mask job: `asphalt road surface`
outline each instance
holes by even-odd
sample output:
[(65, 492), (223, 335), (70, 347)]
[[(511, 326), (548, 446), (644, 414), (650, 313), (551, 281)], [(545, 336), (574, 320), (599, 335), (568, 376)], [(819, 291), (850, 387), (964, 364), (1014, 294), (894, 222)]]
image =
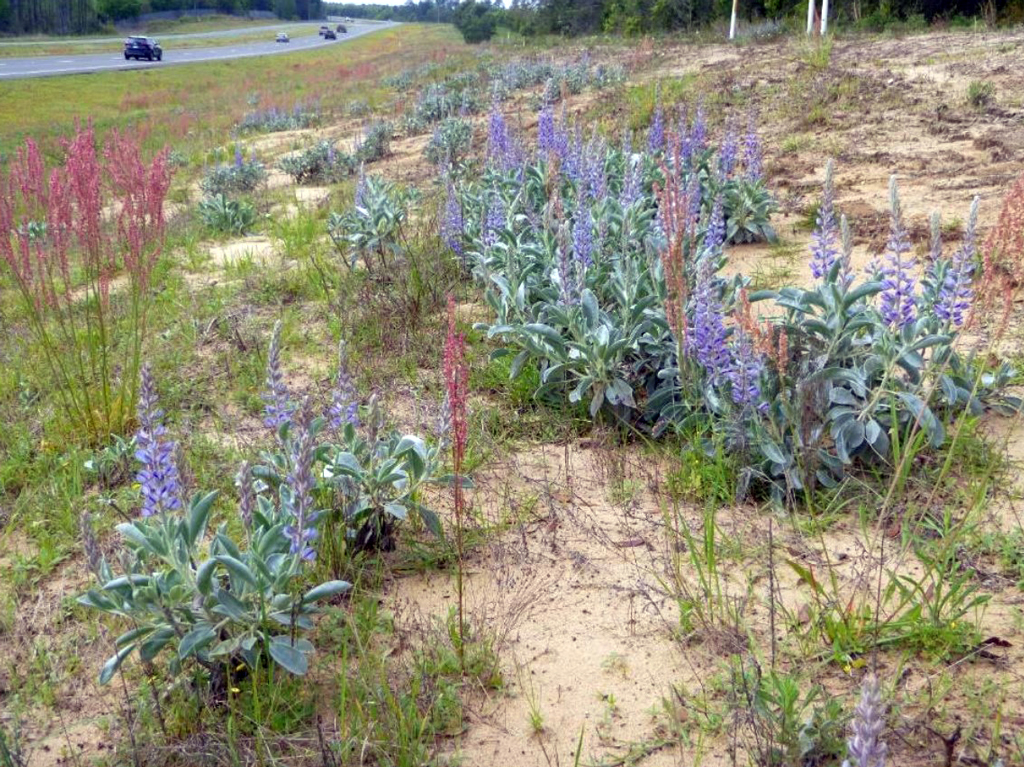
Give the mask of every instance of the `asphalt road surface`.
[[(348, 33), (338, 35), (338, 40), (326, 40), (316, 35), (297, 38), (288, 43), (278, 43), (274, 41), (278, 28), (267, 27), (267, 42), (247, 43), (207, 48), (194, 48), (174, 51), (173, 42), (163, 43), (168, 39), (155, 36), (163, 48), (163, 60), (159, 62), (125, 60), (122, 53), (50, 56), (36, 56), (24, 58), (0, 58), (0, 80), (118, 70), (132, 70), (211, 61), (216, 61), (255, 56), (263, 56), (335, 45), (343, 45), (345, 41), (395, 25), (388, 22), (384, 23), (347, 24)], [(312, 25), (319, 26), (319, 22), (308, 22)]]

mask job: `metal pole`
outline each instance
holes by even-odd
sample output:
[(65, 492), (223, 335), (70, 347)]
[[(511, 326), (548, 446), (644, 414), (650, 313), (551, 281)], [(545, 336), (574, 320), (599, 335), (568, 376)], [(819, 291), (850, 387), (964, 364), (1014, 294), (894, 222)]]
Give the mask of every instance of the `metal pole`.
[(827, 28), (829, 7), (829, 0), (823, 0), (822, 9), (820, 31), (821, 36), (825, 36), (827, 32)]
[(730, 26), (729, 39), (731, 40), (735, 39), (737, 22), (737, 12), (738, 0), (733, 0)]
[(807, 27), (807, 35), (810, 36), (813, 31), (815, 4), (815, 0), (808, 0)]

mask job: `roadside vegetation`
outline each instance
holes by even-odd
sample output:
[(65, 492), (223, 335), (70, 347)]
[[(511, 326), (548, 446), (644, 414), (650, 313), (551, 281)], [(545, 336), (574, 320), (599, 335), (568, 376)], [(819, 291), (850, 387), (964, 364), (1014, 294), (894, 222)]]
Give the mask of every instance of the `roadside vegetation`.
[(1024, 46), (1020, 33), (932, 33), (911, 51), (886, 37), (727, 43), (585, 38), (553, 48), (521, 40), (471, 48), (449, 25), (387, 28), (342, 47), (191, 67), (8, 83), (0, 115), (0, 544), (0, 765), (661, 765), (704, 762), (744, 765), (1024, 764), (1022, 447), (1021, 292), (1024, 280), (1024, 143), (1015, 140), (1024, 91), (1011, 66)]

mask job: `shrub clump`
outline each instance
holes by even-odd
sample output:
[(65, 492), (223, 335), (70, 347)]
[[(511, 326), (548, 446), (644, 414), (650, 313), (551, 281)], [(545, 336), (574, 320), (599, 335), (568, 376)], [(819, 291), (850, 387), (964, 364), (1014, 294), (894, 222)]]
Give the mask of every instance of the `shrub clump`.
[(234, 161), (230, 164), (220, 164), (209, 169), (200, 183), (201, 190), (208, 196), (220, 194), (250, 194), (254, 192), (266, 181), (267, 173), (265, 166), (254, 157), (245, 160), (240, 148), (236, 147)]
[(329, 141), (321, 141), (312, 147), (282, 159), (280, 163), (281, 169), (293, 177), (297, 183), (336, 183), (350, 176), (357, 166), (356, 160), (349, 154), (336, 150)]

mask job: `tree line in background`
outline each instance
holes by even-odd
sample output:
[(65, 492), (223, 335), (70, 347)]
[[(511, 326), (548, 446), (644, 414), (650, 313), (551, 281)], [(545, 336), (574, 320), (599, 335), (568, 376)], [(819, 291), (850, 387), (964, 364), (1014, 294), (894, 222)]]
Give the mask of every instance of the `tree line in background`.
[[(641, 34), (702, 28), (720, 22), (728, 22), (733, 0), (513, 0), (508, 7), (497, 0), (437, 0), (408, 1), (404, 6), (360, 5), (353, 3), (325, 3), (326, 12), (347, 16), (402, 21), (435, 21), (455, 23), (469, 43), (487, 40), (500, 26), (524, 35), (547, 34), (575, 35), (599, 32)], [(988, 22), (1024, 23), (1024, 0), (833, 0), (829, 14), (834, 23), (867, 30), (879, 30), (896, 23), (930, 24), (942, 21), (954, 23), (980, 18)], [(806, 19), (807, 0), (739, 0), (739, 16), (747, 21), (792, 19), (801, 23)]]
[(146, 12), (212, 10), (228, 14), (243, 14), (249, 11), (267, 11), (276, 13), (281, 18), (317, 19), (324, 15), (322, 0), (0, 0), (0, 34), (80, 34), (98, 30), (105, 24), (134, 18)]

